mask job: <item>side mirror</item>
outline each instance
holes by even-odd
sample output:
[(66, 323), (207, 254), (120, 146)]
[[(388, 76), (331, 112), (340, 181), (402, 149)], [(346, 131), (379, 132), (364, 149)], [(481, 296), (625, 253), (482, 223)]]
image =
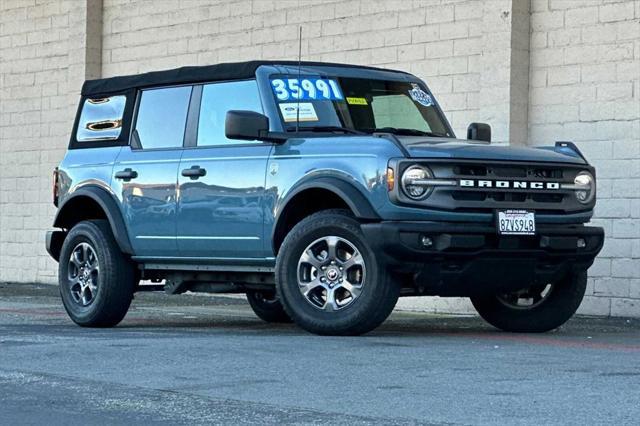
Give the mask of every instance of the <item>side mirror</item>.
[(467, 133), (467, 139), (472, 140), (477, 140), (482, 141), (491, 142), (491, 128), (489, 124), (483, 123), (472, 123), (468, 126)]
[(253, 111), (235, 110), (231, 110), (226, 113), (225, 124), (225, 136), (230, 139), (251, 140), (260, 140), (268, 137), (269, 127), (269, 119), (264, 115)]

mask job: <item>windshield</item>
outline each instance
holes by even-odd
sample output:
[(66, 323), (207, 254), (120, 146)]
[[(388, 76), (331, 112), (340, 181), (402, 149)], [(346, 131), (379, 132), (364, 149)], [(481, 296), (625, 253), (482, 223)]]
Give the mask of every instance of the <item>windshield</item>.
[(381, 132), (409, 135), (420, 135), (452, 137), (447, 125), (430, 94), (416, 83), (397, 81), (336, 77), (325, 78), (315, 77), (300, 77), (289, 75), (271, 75), (271, 84), (285, 131), (295, 131), (297, 125), (301, 131), (336, 131), (340, 130), (350, 133), (362, 132), (366, 133)]

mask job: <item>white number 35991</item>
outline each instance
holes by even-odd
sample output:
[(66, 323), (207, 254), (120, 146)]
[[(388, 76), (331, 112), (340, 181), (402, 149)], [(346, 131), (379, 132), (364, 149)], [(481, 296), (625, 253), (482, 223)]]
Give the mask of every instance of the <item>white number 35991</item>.
[(296, 78), (280, 78), (271, 80), (271, 83), (274, 93), (279, 101), (285, 101), (290, 99), (301, 100), (342, 100), (343, 96), (337, 82), (333, 79), (311, 78), (300, 79)]

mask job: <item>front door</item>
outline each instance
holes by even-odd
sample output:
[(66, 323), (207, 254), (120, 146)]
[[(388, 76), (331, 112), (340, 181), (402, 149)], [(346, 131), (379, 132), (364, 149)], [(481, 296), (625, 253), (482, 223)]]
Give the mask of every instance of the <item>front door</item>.
[(178, 257), (176, 237), (178, 167), (181, 159), (185, 128), (192, 88), (191, 86), (176, 87), (144, 90), (140, 93), (131, 146), (123, 147), (118, 157), (114, 168), (113, 185), (114, 189), (121, 199), (123, 214), (134, 251), (137, 256), (154, 257)]
[(264, 257), (263, 234), (265, 179), (266, 166), (272, 145), (256, 141), (251, 142), (226, 139), (224, 133), (225, 113), (230, 110), (250, 110), (263, 113), (256, 82), (252, 80), (209, 84), (194, 89), (194, 93), (201, 90), (201, 100), (195, 146), (185, 150), (179, 169), (179, 187), (177, 241), (181, 256), (188, 257), (206, 258), (214, 261), (259, 259)]

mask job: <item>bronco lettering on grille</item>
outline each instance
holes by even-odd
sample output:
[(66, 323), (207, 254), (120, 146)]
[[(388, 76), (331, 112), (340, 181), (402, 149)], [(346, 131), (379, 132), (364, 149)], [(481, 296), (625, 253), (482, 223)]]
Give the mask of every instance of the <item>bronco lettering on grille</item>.
[(493, 180), (485, 180), (459, 179), (459, 187), (497, 188), (504, 189), (543, 189), (556, 190), (560, 189), (560, 183), (556, 182), (515, 181)]

